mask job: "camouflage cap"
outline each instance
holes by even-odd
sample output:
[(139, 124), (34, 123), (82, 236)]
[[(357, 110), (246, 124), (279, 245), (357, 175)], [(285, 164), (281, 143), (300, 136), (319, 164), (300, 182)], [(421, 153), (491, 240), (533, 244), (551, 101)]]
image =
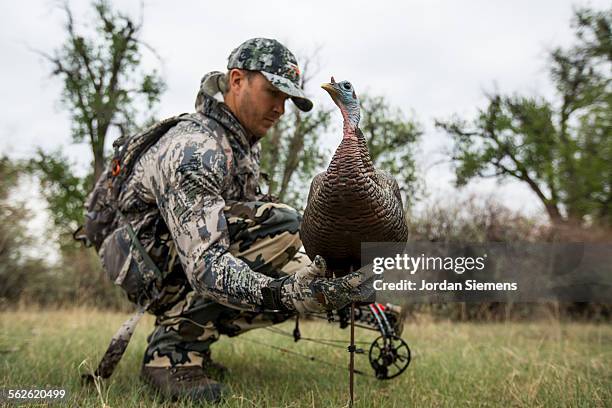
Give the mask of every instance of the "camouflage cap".
[(232, 51), (228, 59), (227, 69), (237, 68), (242, 69), (261, 72), (270, 82), (276, 88), (290, 96), (292, 100), (299, 109), (303, 111), (310, 111), (313, 106), (312, 101), (307, 98), (300, 86), (300, 79), (301, 73), (295, 57), (287, 48), (277, 41), (273, 39), (259, 38), (253, 38), (246, 41)]

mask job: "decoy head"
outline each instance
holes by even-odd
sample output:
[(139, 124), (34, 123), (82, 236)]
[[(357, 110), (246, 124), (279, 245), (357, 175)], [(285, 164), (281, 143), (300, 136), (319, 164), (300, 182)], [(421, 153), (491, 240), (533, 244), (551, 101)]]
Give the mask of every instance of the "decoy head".
[(332, 75), (330, 83), (325, 83), (320, 86), (328, 92), (335, 103), (341, 111), (345, 122), (345, 128), (348, 124), (349, 128), (355, 129), (358, 125), (360, 117), (360, 110), (359, 101), (353, 87), (350, 82), (346, 81), (336, 82)]

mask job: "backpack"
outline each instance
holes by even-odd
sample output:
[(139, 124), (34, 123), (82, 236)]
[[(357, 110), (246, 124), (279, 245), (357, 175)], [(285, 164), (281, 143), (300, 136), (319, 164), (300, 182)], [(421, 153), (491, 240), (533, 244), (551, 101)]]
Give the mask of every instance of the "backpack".
[[(138, 159), (171, 128), (182, 121), (190, 121), (203, 127), (203, 122), (187, 114), (181, 114), (164, 120), (130, 137), (120, 137), (113, 143), (114, 153), (106, 172), (100, 176), (88, 197), (85, 204), (86, 211), (84, 225), (74, 232), (73, 237), (88, 246), (94, 246), (98, 252), (105, 239), (121, 228), (126, 228), (132, 245), (138, 250), (147, 266), (153, 273), (152, 279), (161, 277), (161, 273), (140, 242), (135, 232), (126, 218), (119, 209), (118, 198), (123, 189), (125, 181), (129, 178)], [(137, 324), (141, 317), (157, 299), (162, 294), (152, 285), (154, 295), (144, 304), (139, 304), (137, 312), (122, 325), (112, 338), (109, 346), (99, 363), (94, 373), (86, 373), (81, 376), (86, 382), (94, 383), (98, 377), (105, 378), (110, 377), (125, 351)], [(145, 280), (144, 285), (148, 287), (150, 282)]]
[(118, 227), (123, 216), (118, 207), (118, 199), (124, 184), (131, 174), (138, 159), (170, 129), (181, 121), (190, 121), (203, 126), (201, 121), (187, 114), (183, 114), (163, 120), (130, 137), (121, 137), (113, 142), (114, 154), (108, 165), (107, 170), (98, 179), (92, 191), (88, 196), (85, 205), (86, 211), (84, 225), (79, 227), (73, 234), (74, 239), (82, 242), (87, 246), (94, 246), (97, 252), (106, 238)]

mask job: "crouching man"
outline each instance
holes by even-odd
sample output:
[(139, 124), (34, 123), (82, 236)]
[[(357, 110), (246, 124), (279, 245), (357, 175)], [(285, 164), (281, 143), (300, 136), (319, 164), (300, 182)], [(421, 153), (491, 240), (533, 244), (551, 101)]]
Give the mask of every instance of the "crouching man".
[[(325, 264), (318, 256), (314, 263), (298, 251), (301, 246), (299, 231), (301, 216), (294, 208), (259, 195), (259, 141), (284, 113), (286, 100), (290, 98), (301, 111), (309, 111), (313, 106), (300, 87), (300, 70), (292, 53), (276, 40), (256, 38), (243, 43), (230, 54), (226, 73), (213, 72), (204, 76), (196, 101), (196, 112), (169, 129), (138, 158), (118, 197), (117, 208), (122, 220), (100, 247), (102, 263), (110, 278), (124, 288), (132, 301), (156, 316), (155, 328), (148, 338), (141, 374), (144, 380), (167, 397), (187, 397), (209, 401), (219, 401), (224, 390), (220, 380), (226, 368), (211, 360), (210, 346), (223, 334), (233, 336), (250, 329), (281, 322), (298, 312), (320, 312), (330, 308), (337, 309), (362, 298), (363, 278), (358, 272), (339, 279), (324, 279)], [(222, 103), (212, 96), (220, 91), (223, 97)]]

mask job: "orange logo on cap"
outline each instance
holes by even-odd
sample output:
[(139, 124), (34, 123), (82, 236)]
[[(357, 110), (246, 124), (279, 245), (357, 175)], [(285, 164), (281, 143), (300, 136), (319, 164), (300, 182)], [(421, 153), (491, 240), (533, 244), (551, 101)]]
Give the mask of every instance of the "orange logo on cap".
[(295, 72), (298, 77), (302, 74), (301, 73), (298, 66), (295, 64), (290, 63), (290, 65), (291, 69)]

